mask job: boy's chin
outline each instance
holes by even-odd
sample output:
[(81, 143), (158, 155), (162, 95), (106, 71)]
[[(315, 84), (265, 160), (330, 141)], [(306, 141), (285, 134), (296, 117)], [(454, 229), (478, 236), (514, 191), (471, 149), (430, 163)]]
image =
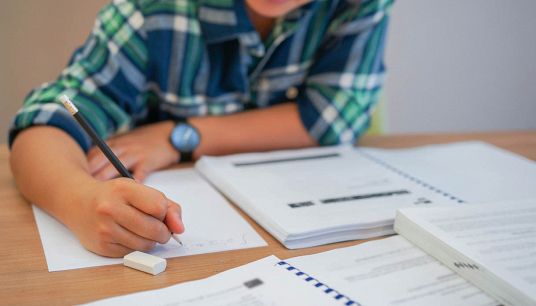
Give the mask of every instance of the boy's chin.
[(248, 7), (255, 12), (255, 13), (264, 17), (275, 18), (283, 16), (297, 8), (311, 1), (309, 0), (246, 0)]

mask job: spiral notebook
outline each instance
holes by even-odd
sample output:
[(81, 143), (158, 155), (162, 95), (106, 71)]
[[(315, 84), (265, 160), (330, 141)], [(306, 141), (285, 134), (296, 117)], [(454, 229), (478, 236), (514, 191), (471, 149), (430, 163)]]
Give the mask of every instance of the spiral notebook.
[(536, 179), (536, 163), (488, 144), (479, 142), (465, 142), (395, 150), (346, 147), (330, 147), (232, 155), (221, 157), (203, 157), (196, 164), (196, 169), (217, 188), (289, 249), (307, 247), (348, 240), (369, 238), (393, 233), (393, 225), (396, 209), (406, 207), (449, 205), (460, 205), (467, 202), (479, 202), (536, 197), (536, 189), (532, 186)]
[(361, 305), (344, 294), (330, 287), (275, 256), (271, 256), (221, 273), (205, 279), (185, 283), (161, 289), (143, 292), (97, 301), (89, 305), (179, 305), (188, 306), (211, 305), (341, 305)]

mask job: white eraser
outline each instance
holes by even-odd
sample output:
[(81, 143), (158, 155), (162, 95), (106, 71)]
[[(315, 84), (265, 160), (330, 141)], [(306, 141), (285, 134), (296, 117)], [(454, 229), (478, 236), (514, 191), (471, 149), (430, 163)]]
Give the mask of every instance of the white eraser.
[(152, 255), (137, 251), (131, 253), (124, 256), (123, 260), (123, 264), (128, 267), (135, 269), (154, 275), (156, 275), (164, 271), (166, 268), (167, 263), (165, 259)]

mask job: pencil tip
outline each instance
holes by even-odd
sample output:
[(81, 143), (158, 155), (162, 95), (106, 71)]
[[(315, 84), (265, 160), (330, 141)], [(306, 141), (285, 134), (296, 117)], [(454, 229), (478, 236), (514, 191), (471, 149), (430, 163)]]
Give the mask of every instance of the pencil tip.
[(171, 236), (179, 245), (183, 246), (183, 244), (181, 240), (180, 239), (177, 234), (173, 234), (172, 232)]

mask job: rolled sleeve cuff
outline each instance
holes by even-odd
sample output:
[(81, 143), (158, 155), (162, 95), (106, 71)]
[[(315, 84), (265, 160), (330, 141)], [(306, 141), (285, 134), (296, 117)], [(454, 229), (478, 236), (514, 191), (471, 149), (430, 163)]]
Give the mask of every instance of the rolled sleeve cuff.
[(310, 135), (319, 145), (324, 146), (343, 144), (354, 144), (370, 124), (370, 116), (367, 111), (357, 108), (355, 103), (349, 103), (343, 111), (338, 108), (324, 95), (315, 89), (307, 88), (304, 93), (299, 96), (297, 101), (300, 118), (304, 126)]
[(24, 108), (19, 111), (15, 117), (10, 128), (8, 138), (8, 144), (10, 149), (18, 134), (23, 130), (32, 126), (44, 125), (56, 127), (68, 133), (80, 146), (86, 153), (90, 148), (92, 143), (89, 137), (72, 116), (69, 112), (60, 105), (55, 103), (47, 103)]

